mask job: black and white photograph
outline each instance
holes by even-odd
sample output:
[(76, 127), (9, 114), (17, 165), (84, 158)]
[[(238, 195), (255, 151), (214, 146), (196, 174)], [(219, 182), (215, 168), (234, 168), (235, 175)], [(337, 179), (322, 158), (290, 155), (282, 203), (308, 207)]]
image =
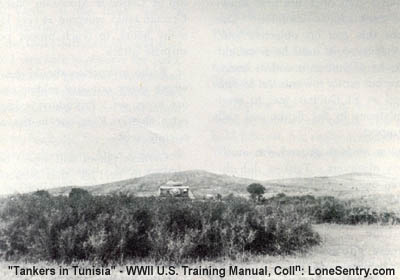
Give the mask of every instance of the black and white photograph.
[(21, 280), (125, 280), (310, 279), (400, 279), (400, 2), (396, 0), (147, 0), (0, 0), (0, 279)]

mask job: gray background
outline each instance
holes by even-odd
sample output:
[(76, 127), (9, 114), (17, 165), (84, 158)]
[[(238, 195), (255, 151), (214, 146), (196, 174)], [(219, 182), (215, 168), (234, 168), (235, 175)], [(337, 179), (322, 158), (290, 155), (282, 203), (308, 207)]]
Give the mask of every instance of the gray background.
[(162, 171), (199, 169), (260, 179), (284, 177), (326, 175), (357, 171), (378, 173), (399, 177), (400, 139), (400, 74), (400, 5), (397, 1), (125, 1), (0, 1), (0, 194), (70, 184), (97, 184)]

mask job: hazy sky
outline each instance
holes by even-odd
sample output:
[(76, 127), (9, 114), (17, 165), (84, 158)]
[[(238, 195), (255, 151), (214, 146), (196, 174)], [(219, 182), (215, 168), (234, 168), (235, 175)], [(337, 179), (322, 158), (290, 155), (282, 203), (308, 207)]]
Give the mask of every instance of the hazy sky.
[(399, 1), (326, 1), (315, 0), (295, 1), (208, 1), (136, 1), (120, 0), (0, 1), (0, 193), (31, 190), (61, 185), (102, 183), (143, 175), (151, 172), (199, 169), (220, 173), (263, 179), (285, 177), (328, 175), (350, 172), (373, 172), (400, 177), (400, 5)]

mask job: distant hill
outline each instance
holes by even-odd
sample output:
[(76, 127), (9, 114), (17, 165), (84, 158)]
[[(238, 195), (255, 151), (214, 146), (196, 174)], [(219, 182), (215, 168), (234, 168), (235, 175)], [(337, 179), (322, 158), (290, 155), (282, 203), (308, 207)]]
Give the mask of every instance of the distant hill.
[(79, 187), (87, 190), (95, 195), (100, 195), (114, 193), (127, 193), (139, 196), (145, 196), (158, 195), (158, 187), (166, 182), (170, 180), (179, 181), (190, 187), (195, 196), (199, 197), (209, 194), (215, 194), (219, 193), (223, 196), (231, 194), (242, 196), (247, 196), (246, 186), (254, 182), (263, 184), (266, 188), (266, 192), (265, 196), (272, 196), (280, 193), (284, 193), (288, 195), (303, 195), (308, 194), (317, 196), (328, 195), (344, 199), (355, 199), (363, 201), (369, 205), (381, 208), (395, 207), (400, 208), (400, 182), (396, 179), (376, 174), (368, 173), (351, 173), (334, 176), (280, 179), (263, 181), (218, 174), (213, 173), (201, 170), (191, 170), (187, 171), (166, 173), (155, 173), (140, 177), (98, 185), (90, 186), (72, 186), (50, 189), (50, 193), (57, 195), (67, 195), (73, 187)]
[(200, 170), (191, 170), (187, 171), (166, 173), (155, 173), (140, 177), (109, 183), (98, 185), (81, 187), (79, 186), (72, 186), (50, 189), (49, 191), (54, 194), (68, 194), (72, 187), (78, 187), (83, 188), (96, 195), (122, 192), (123, 193), (128, 193), (140, 196), (157, 195), (158, 187), (170, 180), (174, 181), (178, 181), (190, 186), (192, 192), (196, 195), (214, 194), (219, 193), (223, 195), (231, 193), (238, 195), (239, 194), (245, 194), (247, 185), (253, 182), (257, 182), (259, 181), (249, 179), (217, 174)]

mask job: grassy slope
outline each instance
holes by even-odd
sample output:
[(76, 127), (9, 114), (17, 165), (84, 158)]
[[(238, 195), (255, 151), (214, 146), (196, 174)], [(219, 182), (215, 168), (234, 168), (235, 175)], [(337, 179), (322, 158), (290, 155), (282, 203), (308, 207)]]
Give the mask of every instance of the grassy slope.
[[(116, 192), (121, 192), (132, 193), (139, 196), (157, 195), (158, 187), (162, 184), (169, 180), (180, 181), (190, 186), (193, 193), (197, 196), (203, 196), (207, 194), (214, 194), (219, 193), (223, 195), (227, 195), (231, 193), (237, 195), (247, 196), (246, 186), (251, 183), (258, 182), (266, 186), (267, 190), (266, 196), (271, 196), (281, 192), (291, 195), (300, 195), (309, 194), (318, 196), (323, 195), (330, 195), (338, 198), (363, 200), (365, 204), (385, 210), (400, 212), (400, 182), (392, 178), (368, 173), (355, 173), (326, 177), (297, 178), (262, 181), (217, 174), (199, 170), (178, 172), (151, 174), (141, 177), (99, 185), (84, 187), (94, 194), (104, 194)], [(64, 187), (50, 190), (54, 194), (68, 194), (72, 187)]]
[[(369, 279), (397, 279), (400, 272), (400, 226), (389, 227), (375, 226), (365, 226), (319, 225), (315, 228), (321, 235), (323, 239), (323, 245), (315, 248), (307, 254), (287, 257), (261, 257), (253, 259), (246, 263), (239, 264), (241, 267), (261, 267), (265, 265), (272, 266), (283, 266), (300, 264), (305, 267), (309, 265), (316, 267), (332, 267), (338, 265), (349, 267), (376, 267), (380, 268), (387, 267), (395, 267), (397, 276), (393, 277), (385, 276), (366, 278)], [(86, 279), (111, 279), (116, 280), (129, 279), (133, 279), (133, 277), (117, 273), (111, 277), (62, 277), (58, 276), (40, 277), (31, 277), (13, 276), (7, 269), (8, 263), (2, 262), (0, 266), (0, 279), (9, 279), (13, 280), (22, 279), (77, 279), (81, 280)], [(284, 276), (280, 277), (272, 277), (269, 279), (366, 279), (361, 277), (336, 277), (327, 276), (320, 278), (313, 276), (294, 277)], [(136, 279), (194, 279), (193, 277), (184, 276), (168, 277), (134, 277)], [(199, 263), (192, 265), (194, 267), (199, 265), (206, 266), (211, 265), (215, 267), (221, 267), (229, 264), (227, 263)], [(218, 277), (194, 277), (196, 279), (222, 279)], [(243, 275), (235, 277), (225, 277), (229, 279), (244, 279)], [(251, 277), (251, 279), (265, 279), (265, 277)], [(46, 264), (41, 263), (36, 265), (42, 267), (46, 267)], [(52, 264), (53, 268), (58, 265)], [(234, 262), (231, 264), (238, 264)]]

